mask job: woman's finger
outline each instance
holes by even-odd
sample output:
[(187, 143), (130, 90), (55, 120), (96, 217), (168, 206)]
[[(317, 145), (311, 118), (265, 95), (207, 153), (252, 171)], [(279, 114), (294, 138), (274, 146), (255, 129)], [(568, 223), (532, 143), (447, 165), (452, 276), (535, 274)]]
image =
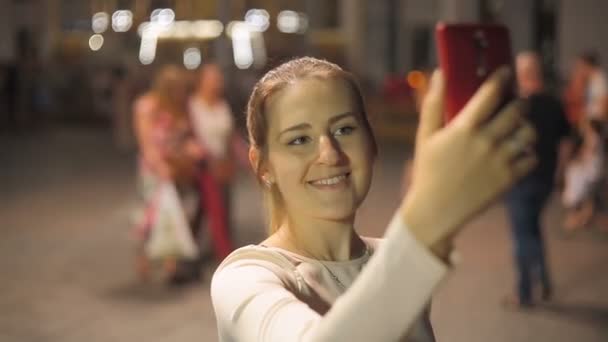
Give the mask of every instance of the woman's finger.
[(524, 124), (517, 129), (511, 136), (501, 141), (498, 147), (498, 151), (503, 157), (505, 161), (509, 163), (524, 154), (526, 154), (533, 150), (533, 145), (536, 139), (536, 134), (529, 124)]
[(504, 95), (511, 83), (511, 77), (512, 73), (506, 65), (496, 70), (479, 88), (473, 96), (467, 103), (463, 109), (461, 114), (454, 120), (464, 121), (469, 125), (473, 127), (477, 127), (488, 120), (490, 116), (494, 113), (504, 98)]
[(537, 134), (535, 129), (527, 121), (523, 121), (525, 122), (519, 127), (515, 133), (515, 137), (527, 146), (532, 145), (536, 142), (537, 138)]
[(439, 70), (435, 70), (432, 76), (429, 91), (426, 95), (422, 106), (420, 122), (416, 139), (418, 145), (420, 144), (435, 132), (440, 129), (443, 124), (443, 107), (445, 87), (443, 76)]
[(525, 176), (535, 168), (538, 162), (537, 158), (535, 154), (528, 154), (521, 158), (516, 159), (512, 166), (512, 174), (515, 181), (519, 180)]
[(520, 101), (512, 101), (494, 118), (484, 127), (484, 134), (494, 141), (499, 141), (512, 134), (519, 127), (522, 122), (522, 117), (523, 103)]

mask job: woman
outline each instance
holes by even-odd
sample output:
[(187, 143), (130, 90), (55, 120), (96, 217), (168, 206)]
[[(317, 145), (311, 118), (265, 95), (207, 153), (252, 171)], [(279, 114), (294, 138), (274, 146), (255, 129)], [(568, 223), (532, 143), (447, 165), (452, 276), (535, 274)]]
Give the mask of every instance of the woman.
[(604, 165), (604, 145), (601, 137), (602, 131), (602, 122), (595, 120), (582, 119), (581, 124), (582, 136), (575, 146), (573, 152), (573, 157), (566, 166), (564, 188), (562, 195), (562, 203), (566, 209), (566, 213), (564, 223), (564, 229), (568, 231), (572, 231), (583, 228), (588, 224), (596, 213), (595, 205), (602, 190), (602, 181)]
[[(224, 98), (224, 79), (220, 67), (215, 64), (208, 63), (202, 66), (199, 76), (197, 89), (189, 101), (189, 109), (194, 131), (198, 141), (204, 151), (204, 155), (200, 177), (200, 184), (203, 209), (209, 220), (209, 226), (215, 254), (218, 260), (224, 259), (232, 250), (229, 231), (229, 203), (229, 185), (234, 173), (234, 157), (243, 155), (242, 159), (246, 161), (246, 148), (234, 149), (232, 147), (245, 145), (236, 134), (234, 126), (233, 114), (228, 103)], [(199, 230), (195, 229), (194, 234), (199, 234)]]
[(447, 271), (445, 261), (450, 251), (451, 240), (461, 226), (534, 166), (535, 157), (525, 152), (534, 139), (534, 131), (522, 121), (519, 103), (511, 103), (493, 117), (511, 74), (503, 68), (491, 77), (450, 125), (441, 130), (443, 109), (443, 81), (440, 73), (435, 73), (424, 106), (418, 135), (412, 185), (390, 224), (382, 241), (358, 236), (353, 226), (357, 210), (369, 190), (376, 151), (376, 144), (368, 122), (361, 93), (352, 76), (334, 64), (312, 58), (302, 58), (281, 65), (264, 76), (255, 87), (248, 105), (247, 116), (250, 139), (250, 160), (269, 200), (271, 236), (259, 245), (240, 248), (225, 259), (214, 275), (211, 291), (221, 341), (434, 341), (426, 312), (432, 293)]
[[(194, 195), (196, 200), (196, 189), (197, 161), (202, 157), (202, 152), (191, 132), (191, 127), (187, 113), (188, 86), (184, 72), (178, 67), (169, 65), (162, 68), (156, 77), (150, 91), (139, 98), (134, 105), (134, 126), (140, 153), (139, 163), (141, 186), (146, 209), (143, 222), (138, 226), (138, 232), (143, 244), (138, 255), (138, 263), (137, 267), (140, 278), (147, 279), (149, 272), (148, 257), (159, 252), (151, 252), (149, 241), (151, 230), (156, 227), (158, 232), (174, 230), (177, 225), (184, 225), (183, 200)], [(164, 263), (166, 276), (170, 281), (175, 274), (180, 251), (174, 251), (167, 254)], [(168, 247), (175, 242), (162, 241), (160, 237), (155, 245)], [(194, 249), (191, 239), (187, 237), (180, 239), (188, 244), (190, 251)], [(177, 191), (181, 198), (175, 199)]]

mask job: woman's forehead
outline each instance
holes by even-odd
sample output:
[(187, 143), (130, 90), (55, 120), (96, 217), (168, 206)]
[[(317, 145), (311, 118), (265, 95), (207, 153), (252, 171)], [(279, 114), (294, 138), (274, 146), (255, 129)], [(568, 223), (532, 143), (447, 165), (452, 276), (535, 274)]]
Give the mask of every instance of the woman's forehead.
[(266, 105), (266, 115), (271, 128), (279, 129), (296, 124), (321, 120), (326, 120), (330, 117), (347, 112), (358, 112), (357, 103), (352, 89), (346, 81), (342, 79), (320, 79), (311, 77), (297, 81), (280, 90), (268, 98)]

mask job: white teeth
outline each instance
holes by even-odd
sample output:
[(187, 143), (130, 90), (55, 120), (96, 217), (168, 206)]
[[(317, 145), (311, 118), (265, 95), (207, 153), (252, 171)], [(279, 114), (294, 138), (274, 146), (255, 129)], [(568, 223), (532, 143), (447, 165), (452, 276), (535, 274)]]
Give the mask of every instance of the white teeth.
[(331, 178), (318, 180), (313, 182), (312, 183), (312, 184), (321, 185), (333, 185), (338, 183), (345, 179), (346, 179), (346, 175), (344, 173), (343, 175), (337, 176)]

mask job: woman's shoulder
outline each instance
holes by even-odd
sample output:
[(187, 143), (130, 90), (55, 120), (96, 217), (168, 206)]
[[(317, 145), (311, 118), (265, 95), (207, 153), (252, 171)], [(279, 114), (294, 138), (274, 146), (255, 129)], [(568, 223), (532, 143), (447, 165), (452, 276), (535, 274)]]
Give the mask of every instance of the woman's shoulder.
[(297, 270), (294, 260), (272, 248), (265, 247), (261, 245), (248, 245), (237, 249), (225, 258), (214, 272), (212, 283), (212, 288), (220, 288), (227, 285), (239, 283), (248, 288), (255, 288), (256, 284), (273, 284), (296, 291), (300, 291), (303, 285), (301, 275)]
[(251, 263), (258, 263), (271, 262), (287, 266), (291, 264), (287, 258), (272, 248), (265, 247), (264, 245), (246, 245), (248, 246), (241, 247), (235, 250), (226, 257), (221, 263), (218, 268), (218, 270), (225, 268), (236, 263), (240, 263), (244, 262)]
[(233, 272), (236, 270), (246, 268), (257, 268), (261, 267), (267, 269), (281, 277), (295, 270), (296, 266), (293, 261), (287, 256), (272, 248), (266, 247), (262, 245), (249, 245), (236, 249), (223, 260), (215, 271), (215, 275), (225, 272)]

